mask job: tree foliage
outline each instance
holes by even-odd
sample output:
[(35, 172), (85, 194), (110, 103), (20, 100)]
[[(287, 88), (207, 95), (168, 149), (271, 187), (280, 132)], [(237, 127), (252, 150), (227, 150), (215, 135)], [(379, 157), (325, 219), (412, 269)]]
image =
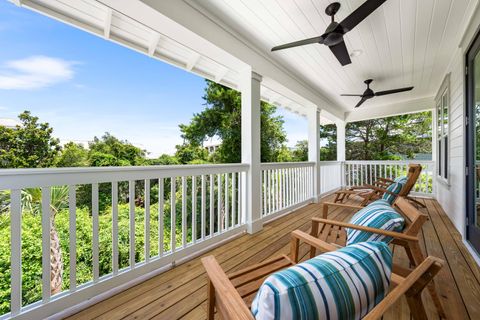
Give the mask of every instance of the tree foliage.
[[(237, 91), (207, 80), (204, 98), (206, 107), (204, 111), (194, 115), (190, 123), (179, 125), (185, 143), (177, 147), (177, 157), (181, 163), (188, 163), (195, 159), (208, 160), (223, 163), (236, 163), (241, 162), (241, 94)], [(286, 134), (283, 128), (284, 119), (280, 116), (274, 116), (276, 107), (261, 101), (261, 162), (276, 162), (286, 140)], [(223, 142), (211, 157), (203, 151), (203, 141), (216, 136)]]
[(335, 124), (320, 125), (320, 137), (322, 144), (320, 152), (320, 161), (333, 161), (337, 160), (337, 130)]
[(58, 140), (52, 136), (53, 130), (48, 123), (39, 123), (39, 118), (31, 115), (30, 111), (25, 111), (18, 116), (22, 124), (13, 128), (8, 128), (0, 125), (0, 168), (32, 168), (51, 167), (55, 162), (55, 160), (61, 148)]
[(431, 153), (431, 112), (423, 112), (421, 113), (401, 115), (392, 117), (375, 119), (350, 123), (346, 125), (346, 156), (347, 160), (389, 160), (400, 159), (402, 156), (411, 159), (418, 153)]

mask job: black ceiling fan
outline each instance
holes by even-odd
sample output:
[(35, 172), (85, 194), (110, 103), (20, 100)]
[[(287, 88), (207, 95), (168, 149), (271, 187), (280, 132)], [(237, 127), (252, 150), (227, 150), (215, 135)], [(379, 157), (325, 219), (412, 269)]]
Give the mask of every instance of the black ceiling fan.
[(352, 63), (343, 38), (346, 33), (351, 30), (385, 2), (387, 0), (367, 0), (340, 23), (334, 21), (334, 17), (340, 8), (340, 2), (334, 2), (327, 6), (325, 11), (327, 15), (331, 16), (331, 22), (323, 35), (286, 44), (274, 47), (270, 51), (275, 51), (315, 43), (324, 44), (328, 46), (341, 64), (343, 66)]
[(340, 96), (348, 96), (361, 97), (361, 99), (357, 104), (355, 107), (356, 108), (363, 104), (365, 101), (374, 97), (398, 93), (412, 90), (414, 86), (395, 89), (376, 92), (373, 91), (369, 86), (372, 81), (373, 83), (373, 79), (368, 79), (363, 82), (367, 85), (367, 89), (364, 92), (364, 93), (360, 95), (358, 94), (343, 94)]

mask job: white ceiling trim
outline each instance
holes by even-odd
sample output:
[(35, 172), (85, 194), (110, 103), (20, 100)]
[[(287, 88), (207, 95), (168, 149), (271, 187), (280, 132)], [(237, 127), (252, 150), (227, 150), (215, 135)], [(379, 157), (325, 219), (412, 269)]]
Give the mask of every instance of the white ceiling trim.
[(381, 106), (368, 108), (364, 108), (360, 107), (354, 111), (345, 113), (345, 122), (352, 122), (365, 120), (379, 118), (387, 117), (404, 114), (413, 113), (432, 110), (434, 109), (434, 97), (432, 96), (430, 97), (420, 98), (418, 99), (405, 101), (400, 103), (388, 104)]
[[(265, 55), (232, 30), (194, 3), (181, 1), (163, 1), (143, 0), (143, 2), (149, 5), (163, 15), (178, 23), (217, 46), (228, 52), (252, 67), (253, 71), (261, 74), (263, 78), (271, 78), (299, 96), (309, 103), (303, 104), (309, 108), (315, 106), (321, 109), (325, 109), (340, 119), (344, 118), (342, 108), (322, 95), (318, 90), (313, 88), (299, 77)], [(100, 0), (104, 3), (115, 7), (123, 12), (128, 9), (128, 6), (124, 5), (124, 1)], [(138, 10), (134, 10), (128, 14), (139, 15)], [(138, 17), (145, 21), (145, 17)]]

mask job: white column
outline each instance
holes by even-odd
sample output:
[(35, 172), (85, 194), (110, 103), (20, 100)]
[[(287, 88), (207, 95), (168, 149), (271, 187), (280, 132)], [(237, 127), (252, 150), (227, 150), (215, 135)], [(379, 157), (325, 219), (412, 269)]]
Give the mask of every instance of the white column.
[(341, 188), (345, 187), (346, 183), (345, 171), (346, 167), (344, 161), (345, 163), (346, 158), (345, 145), (345, 132), (346, 122), (344, 121), (336, 121), (337, 135), (337, 161), (338, 161), (342, 162), (341, 167)]
[[(437, 130), (438, 125), (437, 120), (438, 122), (437, 115), (437, 109), (433, 109), (432, 111), (431, 109), (432, 115), (432, 137), (431, 141), (432, 145), (431, 151), (432, 149), (432, 161), (436, 161), (437, 157), (437, 143), (438, 145), (437, 138), (438, 133)], [(437, 169), (434, 169), (435, 173)]]
[(342, 121), (338, 121), (336, 122), (337, 134), (337, 161), (345, 161), (346, 156), (345, 155), (345, 130), (346, 122)]
[(261, 183), (260, 150), (260, 86), (262, 77), (254, 72), (251, 71), (244, 73), (243, 78), (241, 91), (241, 114), (242, 118), (241, 125), (241, 148), (242, 163), (249, 164), (249, 169), (246, 175), (246, 183), (243, 183), (242, 202), (243, 200), (243, 217), (245, 217), (247, 225), (247, 231), (250, 233), (255, 233), (261, 230), (263, 226), (261, 210), (261, 196), (262, 192)]
[(321, 191), (320, 184), (320, 134), (319, 128), (320, 124), (320, 111), (315, 107), (308, 111), (308, 161), (315, 162), (313, 177), (313, 198), (314, 202), (318, 202), (320, 198)]

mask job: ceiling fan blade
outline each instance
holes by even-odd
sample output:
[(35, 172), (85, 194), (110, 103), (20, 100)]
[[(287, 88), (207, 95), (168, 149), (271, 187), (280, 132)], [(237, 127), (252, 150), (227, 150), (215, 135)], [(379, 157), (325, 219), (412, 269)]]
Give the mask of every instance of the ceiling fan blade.
[(358, 94), (341, 94), (341, 96), (346, 96), (357, 97), (361, 97), (364, 95)]
[(367, 0), (340, 23), (343, 28), (345, 33), (351, 30), (368, 16), (384, 3), (387, 0)]
[(383, 91), (377, 92), (376, 91), (375, 96), (380, 96), (392, 94), (408, 91), (412, 90), (414, 87), (412, 86), (410, 87), (408, 87), (396, 89)]
[(336, 57), (341, 64), (343, 66), (347, 65), (351, 63), (351, 60), (346, 46), (344, 41), (341, 42), (335, 45), (329, 47), (332, 52)]
[(317, 36), (319, 37), (315, 37), (298, 41), (281, 45), (273, 47), (271, 50), (272, 52), (284, 49), (300, 46), (317, 43), (323, 43), (324, 38), (322, 37), (324, 36)]
[(357, 104), (354, 108), (357, 108), (363, 104), (367, 99), (366, 98), (362, 98)]

